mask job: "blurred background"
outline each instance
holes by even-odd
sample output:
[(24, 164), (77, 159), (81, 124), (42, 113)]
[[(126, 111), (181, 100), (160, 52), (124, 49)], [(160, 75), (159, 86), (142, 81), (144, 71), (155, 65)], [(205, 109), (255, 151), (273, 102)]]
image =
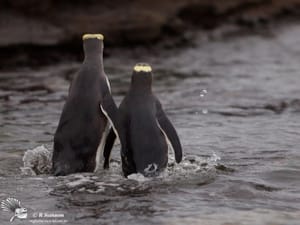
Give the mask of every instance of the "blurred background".
[[(130, 1), (124, 0), (76, 0), (72, 1), (46, 0), (0, 0), (0, 34), (1, 62), (0, 69), (4, 69), (8, 66), (15, 66), (19, 65), (49, 63), (61, 60), (65, 57), (75, 57), (75, 59), (81, 59), (81, 38), (83, 33), (94, 33), (99, 32), (104, 34), (106, 45), (117, 47), (130, 47), (138, 45), (151, 46), (155, 43), (163, 42), (168, 48), (186, 44), (192, 41), (194, 31), (211, 31), (227, 25), (241, 28), (254, 29), (268, 26), (272, 22), (299, 17), (300, 0), (229, 0), (225, 1), (217, 0), (134, 0)], [(39, 56), (45, 54), (44, 58)], [(227, 29), (232, 31), (232, 27)]]

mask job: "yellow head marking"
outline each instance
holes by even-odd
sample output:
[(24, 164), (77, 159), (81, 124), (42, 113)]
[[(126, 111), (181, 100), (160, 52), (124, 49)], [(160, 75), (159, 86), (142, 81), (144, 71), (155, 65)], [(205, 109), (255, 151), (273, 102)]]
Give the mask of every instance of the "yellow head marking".
[(149, 64), (143, 63), (139, 63), (134, 66), (134, 71), (137, 72), (151, 72), (152, 70), (151, 66)]
[(82, 37), (83, 40), (97, 38), (95, 39), (104, 40), (104, 36), (101, 34), (84, 34)]

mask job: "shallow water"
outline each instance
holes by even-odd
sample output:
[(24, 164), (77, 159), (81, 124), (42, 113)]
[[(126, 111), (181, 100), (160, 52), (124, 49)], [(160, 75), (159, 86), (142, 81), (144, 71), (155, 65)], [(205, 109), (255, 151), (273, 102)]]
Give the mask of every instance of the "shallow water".
[[(21, 175), (20, 169), (23, 165), (22, 158), (25, 150), (34, 148), (43, 144), (51, 150), (53, 136), (67, 92), (70, 78), (79, 65), (78, 63), (66, 63), (34, 69), (22, 68), (15, 71), (0, 72), (0, 200), (11, 196), (19, 199), (28, 210), (31, 220), (38, 212), (63, 213), (68, 224), (241, 224), (299, 224), (300, 218), (300, 41), (300, 24), (291, 24), (276, 29), (267, 34), (246, 35), (227, 38), (216, 34), (211, 41), (205, 41), (199, 36), (194, 45), (181, 49), (168, 51), (137, 49), (133, 51), (114, 51), (105, 61), (106, 70), (109, 75), (115, 99), (119, 103), (127, 89), (132, 66), (139, 61), (146, 61), (152, 64), (154, 71), (154, 90), (161, 100), (167, 113), (175, 126), (181, 139), (186, 158), (183, 164), (174, 165), (170, 159), (169, 171), (154, 180), (143, 179), (138, 174), (126, 180), (121, 176), (118, 145), (114, 147), (113, 156), (114, 162), (110, 171), (93, 174), (81, 174), (55, 178), (47, 175), (31, 176)], [(9, 224), (10, 213), (0, 212), (0, 224)], [(30, 220), (22, 221), (15, 219), (14, 224), (31, 224)], [(217, 161), (215, 155), (222, 159)]]

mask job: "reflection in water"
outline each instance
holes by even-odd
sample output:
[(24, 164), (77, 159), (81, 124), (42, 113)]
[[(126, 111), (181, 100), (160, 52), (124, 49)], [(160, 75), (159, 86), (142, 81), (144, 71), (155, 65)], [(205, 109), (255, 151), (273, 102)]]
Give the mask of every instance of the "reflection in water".
[[(300, 204), (300, 157), (299, 153), (300, 139), (300, 83), (299, 74), (300, 70), (298, 36), (300, 26), (296, 24), (277, 29), (272, 38), (252, 35), (208, 42), (199, 41), (196, 46), (162, 52), (160, 56), (145, 55), (140, 59), (129, 51), (113, 52), (112, 57), (105, 59), (106, 71), (111, 82), (115, 100), (119, 103), (127, 89), (130, 80), (131, 66), (138, 61), (147, 61), (152, 65), (154, 72), (154, 90), (161, 100), (181, 139), (186, 156), (180, 165), (174, 164), (171, 156), (167, 170), (156, 178), (147, 179), (136, 174), (127, 179), (123, 178), (120, 167), (119, 145), (113, 149), (112, 163), (109, 171), (100, 171), (96, 174), (77, 174), (64, 177), (54, 177), (44, 174), (50, 167), (37, 166), (33, 163), (26, 164), (25, 172), (31, 171), (30, 176), (20, 175), (20, 169), (23, 165), (22, 158), (26, 149), (33, 149), (44, 144), (46, 149), (52, 149), (53, 136), (68, 89), (69, 83), (79, 64), (63, 63), (34, 70), (27, 68), (11, 72), (1, 72), (0, 77), (0, 198), (15, 197), (33, 211), (60, 211), (66, 214), (71, 224), (180, 224), (184, 223), (199, 224), (298, 224)], [(43, 165), (49, 165), (48, 158), (43, 156), (35, 158)], [(34, 150), (24, 158), (25, 161), (35, 155)], [(0, 221), (7, 221), (4, 214), (0, 214)]]

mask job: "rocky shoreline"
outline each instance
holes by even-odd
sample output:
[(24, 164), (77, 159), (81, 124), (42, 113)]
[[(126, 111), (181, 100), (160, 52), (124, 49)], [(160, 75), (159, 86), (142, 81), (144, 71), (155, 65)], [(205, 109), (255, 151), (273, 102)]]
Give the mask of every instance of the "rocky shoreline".
[[(140, 45), (146, 46), (154, 42), (159, 43), (167, 41), (169, 46), (184, 42), (188, 42), (190, 37), (186, 35), (191, 31), (199, 30), (210, 31), (226, 24), (232, 25), (248, 29), (252, 29), (258, 26), (264, 26), (275, 20), (289, 17), (300, 18), (300, 0), (233, 0), (227, 1), (209, 0), (166, 0), (154, 1), (146, 0), (140, 1), (136, 0), (128, 1), (114, 0), (108, 1), (84, 0), (69, 1), (47, 0), (43, 1), (33, 0), (0, 0), (2, 6), (0, 10), (0, 47), (1, 51), (0, 56), (4, 59), (0, 69), (16, 64), (21, 65), (26, 64), (30, 58), (30, 64), (34, 65), (36, 61), (46, 63), (58, 60), (61, 56), (74, 59), (74, 56), (81, 52), (81, 34), (91, 32), (102, 32), (105, 36), (106, 44), (115, 47), (130, 47)], [(50, 53), (47, 58), (41, 60), (39, 56), (41, 51)]]

